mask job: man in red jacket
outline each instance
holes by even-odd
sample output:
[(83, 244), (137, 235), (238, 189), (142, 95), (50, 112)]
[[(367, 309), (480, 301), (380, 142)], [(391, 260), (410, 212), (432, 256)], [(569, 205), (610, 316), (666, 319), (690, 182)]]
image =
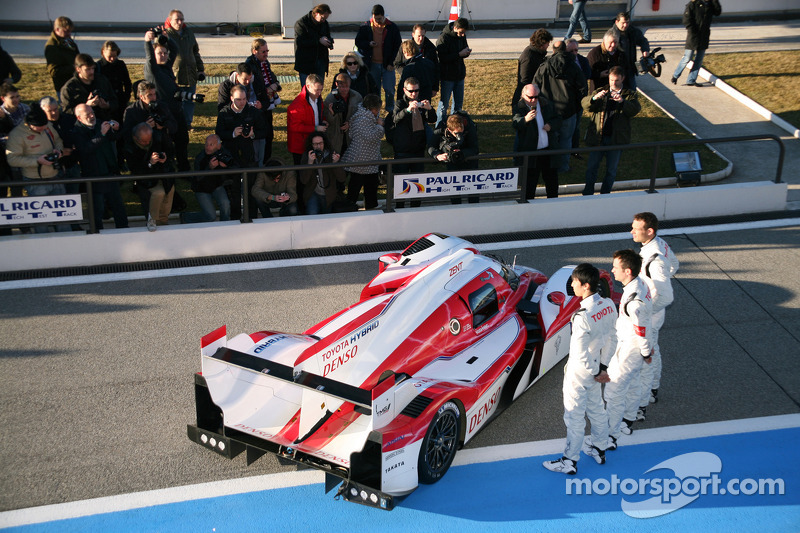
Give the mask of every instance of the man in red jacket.
[(288, 107), (287, 114), (288, 151), (293, 154), (294, 164), (299, 164), (301, 157), (305, 150), (305, 142), (309, 134), (315, 131), (322, 132), (327, 131), (327, 123), (323, 119), (323, 100), (321, 96), (323, 88), (323, 81), (321, 77), (315, 74), (311, 74), (307, 77), (305, 85), (299, 94)]

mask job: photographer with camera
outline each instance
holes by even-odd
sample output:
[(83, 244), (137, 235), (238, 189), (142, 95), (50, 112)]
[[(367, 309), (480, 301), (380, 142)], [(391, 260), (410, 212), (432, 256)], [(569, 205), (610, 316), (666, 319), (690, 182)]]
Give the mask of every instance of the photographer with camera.
[[(28, 196), (37, 196), (60, 195), (66, 194), (65, 185), (59, 184), (41, 183), (41, 180), (60, 177), (63, 171), (58, 160), (62, 156), (63, 144), (62, 139), (56, 131), (50, 127), (46, 113), (38, 104), (34, 104), (26, 116), (24, 122), (16, 126), (9, 134), (6, 144), (6, 157), (9, 165), (20, 169), (23, 180), (32, 182), (25, 186)], [(56, 231), (70, 231), (70, 224), (60, 224), (56, 226)], [(47, 233), (49, 226), (37, 225), (34, 231), (38, 233)]]
[(301, 163), (310, 167), (299, 171), (299, 182), (303, 184), (304, 197), (307, 214), (312, 215), (329, 213), (334, 202), (338, 191), (344, 189), (345, 177), (345, 172), (343, 168), (325, 168), (325, 164), (334, 163), (339, 161), (341, 155), (333, 151), (326, 134), (319, 132), (312, 132), (307, 138), (305, 146), (306, 150), (302, 157)]
[(319, 76), (323, 81), (328, 71), (329, 63), (329, 51), (333, 49), (334, 43), (327, 20), (332, 12), (328, 4), (318, 4), (309, 13), (298, 20), (295, 24), (294, 54), (295, 54), (294, 70), (298, 72), (301, 86), (305, 86), (308, 75), (313, 73)]
[[(267, 141), (271, 143), (272, 133), (271, 126), (272, 112), (266, 113), (266, 104), (270, 100), (263, 86), (255, 83), (256, 78), (252, 66), (245, 62), (237, 64), (237, 69), (230, 74), (229, 78), (220, 83), (218, 87), (218, 112), (231, 103), (231, 89), (236, 86), (242, 87), (246, 92), (247, 105), (253, 107), (261, 113), (264, 118), (265, 126), (265, 138), (255, 139), (254, 146), (256, 166), (263, 167)], [(271, 154), (271, 145), (269, 151)]]
[(272, 218), (271, 208), (280, 208), (279, 216), (294, 216), (298, 214), (297, 202), (298, 196), (296, 189), (297, 177), (296, 171), (282, 171), (278, 170), (270, 171), (269, 167), (281, 167), (285, 164), (279, 159), (272, 159), (267, 162), (265, 171), (258, 173), (254, 184), (251, 189), (251, 194), (258, 206), (263, 218)]
[[(215, 133), (221, 138), (223, 146), (229, 150), (241, 167), (250, 168), (257, 166), (255, 147), (255, 139), (265, 139), (266, 129), (263, 114), (257, 109), (247, 103), (247, 93), (244, 87), (237, 85), (231, 89), (231, 102), (220, 111), (217, 118)], [(241, 218), (241, 208), (242, 190), (241, 179), (234, 178), (231, 187), (231, 218), (237, 220)], [(257, 213), (255, 204), (250, 203), (249, 215), (253, 219)], [(244, 189), (249, 191), (249, 186)]]
[(216, 220), (217, 216), (214, 202), (216, 201), (219, 211), (220, 221), (230, 221), (230, 200), (224, 184), (233, 176), (214, 174), (214, 170), (237, 168), (233, 155), (222, 146), (221, 140), (217, 134), (211, 134), (206, 137), (204, 149), (196, 156), (194, 166), (197, 175), (191, 179), (191, 188), (194, 193), (200, 207), (200, 212), (181, 213), (180, 217), (181, 223), (195, 223), (212, 222)]
[(170, 138), (174, 136), (177, 130), (177, 122), (165, 101), (157, 100), (157, 92), (154, 84), (146, 81), (141, 81), (136, 86), (137, 98), (125, 111), (123, 116), (122, 133), (125, 138), (129, 137), (135, 126), (143, 122), (148, 124), (152, 128), (155, 135), (159, 136), (164, 135)]
[(173, 65), (176, 59), (178, 52), (177, 44), (167, 35), (161, 27), (149, 28), (144, 37), (145, 58), (144, 69), (144, 79), (155, 86), (159, 100), (164, 101), (168, 106), (177, 124), (177, 129), (172, 139), (175, 146), (178, 167), (178, 171), (190, 171), (188, 160), (188, 146), (189, 142), (188, 129), (183, 110), (183, 102), (187, 100), (202, 103), (204, 99), (204, 95), (192, 92), (179, 88), (173, 70)]
[[(416, 78), (411, 77), (405, 80), (403, 90), (403, 95), (396, 99), (392, 118), (395, 128), (393, 140), (394, 160), (417, 158), (423, 158), (427, 143), (426, 124), (435, 123), (437, 116), (429, 100), (420, 98), (420, 84)], [(420, 172), (424, 172), (424, 163), (400, 163), (393, 166), (395, 175), (399, 174)], [(416, 200), (411, 202), (412, 207), (420, 206), (420, 202)], [(404, 207), (403, 202), (397, 202), (398, 209)]]
[[(168, 36), (176, 43), (178, 51), (175, 61), (175, 68), (177, 72), (177, 82), (183, 92), (196, 93), (197, 82), (205, 80), (204, 64), (200, 54), (198, 44), (193, 32), (186, 24), (182, 11), (173, 8), (165, 21), (164, 27)], [(195, 99), (185, 99), (182, 104), (184, 116), (187, 128), (191, 128), (194, 114)]]
[(351, 119), (362, 102), (362, 95), (351, 88), (350, 78), (347, 74), (341, 73), (336, 75), (334, 88), (324, 100), (324, 119), (328, 124), (327, 134), (334, 150), (341, 154), (345, 154), (348, 144), (348, 134)]
[[(428, 155), (440, 162), (446, 163), (446, 170), (469, 170), (478, 168), (478, 160), (467, 161), (468, 157), (474, 156), (479, 153), (477, 127), (465, 111), (461, 110), (448, 117), (445, 124), (440, 125), (435, 129), (427, 150)], [(479, 203), (479, 196), (470, 196), (468, 199), (469, 203)], [(461, 197), (454, 197), (449, 200), (455, 205), (461, 204)]]
[(623, 66), (625, 75), (625, 88), (635, 92), (637, 88), (636, 80), (637, 70), (636, 64), (638, 55), (637, 52), (637, 46), (641, 51), (643, 57), (648, 57), (650, 53), (650, 47), (649, 42), (642, 31), (631, 23), (630, 18), (630, 13), (620, 12), (617, 15), (613, 26), (610, 31), (614, 32), (618, 43), (617, 47), (623, 52), (625, 61)]
[(78, 54), (75, 59), (75, 75), (65, 83), (60, 92), (61, 101), (63, 106), (63, 111), (73, 115), (75, 107), (80, 104), (86, 104), (92, 107), (96, 116), (103, 121), (114, 119), (118, 103), (117, 96), (108, 78), (97, 72), (96, 64), (93, 58), (88, 54)]
[[(115, 145), (121, 135), (119, 122), (113, 121), (98, 122), (92, 107), (81, 103), (75, 108), (76, 124), (72, 131), (72, 136), (80, 162), (82, 177), (102, 177), (120, 174)], [(118, 182), (97, 182), (92, 184), (95, 223), (98, 230), (103, 229), (103, 215), (107, 204), (113, 215), (116, 228), (128, 228), (128, 218)]]
[[(126, 161), (132, 175), (143, 176), (172, 172), (175, 170), (174, 158), (175, 154), (175, 149), (170, 139), (164, 135), (158, 136), (154, 135), (153, 129), (146, 123), (140, 123), (134, 127), (130, 138), (126, 138)], [(156, 231), (158, 225), (167, 225), (175, 191), (174, 184), (174, 179), (150, 179), (144, 178), (136, 180), (135, 189), (139, 196), (144, 211), (147, 215), (147, 231)]]

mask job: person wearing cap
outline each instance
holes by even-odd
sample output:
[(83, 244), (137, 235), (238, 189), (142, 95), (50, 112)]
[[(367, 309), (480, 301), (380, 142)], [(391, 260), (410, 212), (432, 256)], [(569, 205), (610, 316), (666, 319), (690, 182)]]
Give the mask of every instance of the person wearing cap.
[[(60, 176), (60, 167), (54, 164), (61, 156), (63, 145), (61, 137), (49, 124), (45, 111), (38, 104), (33, 106), (26, 116), (25, 121), (17, 126), (10, 132), (6, 145), (6, 154), (9, 165), (20, 169), (23, 179), (33, 182), (25, 187), (28, 196), (38, 196), (61, 195), (66, 194), (65, 184), (35, 183), (43, 179), (56, 178)], [(70, 224), (60, 224), (55, 228), (59, 231), (70, 231)], [(36, 233), (44, 233), (48, 231), (48, 226), (39, 225), (35, 229)]]

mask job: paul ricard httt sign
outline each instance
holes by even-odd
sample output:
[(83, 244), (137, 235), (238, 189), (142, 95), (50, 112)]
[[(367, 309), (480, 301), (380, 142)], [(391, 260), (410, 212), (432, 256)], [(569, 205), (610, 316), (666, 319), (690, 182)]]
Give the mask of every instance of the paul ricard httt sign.
[(514, 168), (454, 171), (442, 171), (394, 175), (394, 199), (401, 201), (407, 199), (414, 199), (471, 194), (487, 194), (503, 192), (516, 191), (518, 186), (519, 168)]
[(83, 209), (80, 193), (72, 195), (46, 196), (5, 198), (0, 198), (0, 225), (14, 225), (44, 223), (55, 224), (84, 220)]

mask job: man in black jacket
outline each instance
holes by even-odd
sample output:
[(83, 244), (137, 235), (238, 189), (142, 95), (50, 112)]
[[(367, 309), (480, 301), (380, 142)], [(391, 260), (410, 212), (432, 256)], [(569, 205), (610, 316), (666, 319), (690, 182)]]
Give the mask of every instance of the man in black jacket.
[[(512, 125), (516, 132), (515, 151), (528, 152), (552, 148), (556, 138), (555, 132), (559, 130), (561, 119), (552, 102), (540, 95), (539, 87), (535, 84), (529, 84), (522, 87), (521, 98), (518, 102), (512, 120)], [(528, 158), (528, 163), (526, 179), (526, 199), (534, 199), (539, 175), (543, 178), (548, 199), (558, 197), (558, 184), (557, 163), (549, 156), (542, 155)], [(515, 164), (522, 166), (522, 158), (515, 158)]]
[(134, 127), (143, 122), (148, 124), (153, 130), (154, 135), (160, 136), (165, 135), (171, 139), (177, 131), (177, 122), (168, 105), (157, 97), (157, 90), (153, 84), (142, 80), (137, 87), (137, 99), (125, 111), (123, 118), (122, 131), (123, 137), (127, 139), (132, 132)]
[(259, 166), (263, 166), (272, 157), (272, 143), (274, 139), (273, 116), (273, 109), (282, 102), (279, 93), (282, 89), (277, 76), (272, 70), (268, 57), (269, 50), (267, 42), (261, 38), (255, 38), (251, 46), (252, 55), (247, 58), (245, 63), (251, 67), (253, 75), (252, 83), (255, 93), (261, 104), (261, 110), (264, 117), (265, 125), (264, 153)]
[(420, 85), (420, 89), (419, 100), (431, 100), (439, 91), (439, 81), (435, 64), (431, 61), (425, 58), (419, 50), (418, 45), (412, 40), (403, 41), (400, 52), (404, 58), (403, 68), (397, 88), (398, 92), (401, 92), (405, 80), (412, 77), (417, 79)]
[[(412, 31), (412, 39), (417, 45), (420, 51), (419, 53), (434, 64), (437, 81), (439, 77), (439, 62), (435, 44), (430, 39), (426, 37), (426, 30), (423, 24), (414, 24)], [(403, 68), (405, 58), (401, 50), (399, 50), (394, 63), (396, 68)]]
[(171, 211), (174, 192), (174, 179), (146, 179), (147, 175), (166, 173), (174, 171), (175, 148), (167, 136), (154, 137), (152, 128), (147, 123), (142, 123), (133, 128), (130, 139), (126, 139), (126, 161), (132, 175), (145, 176), (135, 182), (136, 189), (140, 197), (143, 209), (147, 214), (147, 231), (156, 231), (158, 225), (164, 225), (168, 223), (168, 217)]
[(649, 42), (640, 29), (632, 25), (630, 18), (630, 14), (625, 12), (621, 12), (617, 14), (614, 25), (611, 29), (617, 36), (618, 48), (623, 52), (625, 59), (625, 64), (623, 65), (625, 72), (625, 88), (636, 92), (636, 77), (638, 73), (636, 66), (638, 56), (637, 51), (637, 46), (641, 51), (643, 57), (648, 57), (650, 50)]
[(295, 59), (294, 68), (299, 74), (301, 87), (305, 85), (307, 76), (312, 73), (319, 75), (323, 80), (328, 71), (329, 59), (329, 50), (333, 50), (333, 40), (327, 19), (332, 12), (328, 4), (319, 4), (295, 23), (294, 29), (295, 33), (294, 46)]
[(674, 85), (677, 81), (688, 62), (693, 60), (693, 65), (688, 76), (686, 86), (698, 86), (696, 80), (704, 58), (705, 52), (709, 48), (710, 28), (713, 16), (721, 15), (721, 6), (719, 0), (692, 0), (686, 4), (683, 16), (683, 23), (687, 30), (687, 37), (685, 43), (685, 52), (676, 69), (671, 80)]
[(452, 95), (454, 102), (454, 111), (462, 110), (464, 95), (464, 82), (466, 75), (466, 68), (464, 60), (472, 52), (467, 43), (466, 33), (469, 24), (468, 20), (462, 17), (446, 26), (437, 40), (437, 52), (439, 60), (441, 96), (436, 112), (437, 117), (436, 123), (442, 123)]
[[(79, 158), (82, 177), (101, 177), (119, 174), (118, 162), (114, 145), (120, 134), (120, 124), (115, 121), (97, 122), (93, 108), (85, 104), (79, 104), (75, 109), (76, 123), (71, 135)], [(119, 181), (112, 182), (96, 182), (92, 184), (92, 192), (94, 207), (94, 218), (97, 229), (103, 229), (103, 215), (107, 201), (113, 215), (116, 228), (128, 228), (127, 214), (120, 190)]]
[(101, 74), (96, 72), (96, 63), (89, 54), (78, 54), (75, 59), (75, 75), (67, 81), (61, 89), (60, 94), (64, 112), (74, 114), (75, 107), (79, 104), (87, 104), (92, 107), (99, 120), (104, 121), (112, 119), (118, 104), (117, 98), (109, 80)]
[[(561, 118), (561, 124), (557, 131), (554, 145), (550, 145), (550, 149), (571, 149), (573, 135), (582, 98), (587, 94), (587, 84), (584, 76), (572, 55), (567, 52), (563, 41), (555, 41), (553, 45), (554, 54), (540, 66), (534, 78), (534, 82), (539, 88), (543, 97), (553, 103)], [(560, 172), (567, 172), (569, 168), (569, 153), (554, 157), (555, 166)]]
[(396, 84), (394, 61), (402, 42), (399, 30), (396, 25), (386, 18), (383, 6), (377, 3), (372, 9), (372, 17), (360, 27), (355, 39), (356, 46), (363, 57), (364, 61), (378, 88), (383, 87), (385, 95), (385, 107), (387, 111), (394, 107), (395, 91), (395, 82)]
[[(392, 119), (395, 125), (393, 145), (395, 153), (395, 160), (424, 157), (427, 142), (425, 124), (433, 123), (437, 118), (429, 100), (419, 100), (420, 84), (416, 78), (409, 78), (404, 81), (403, 96), (396, 100)], [(394, 174), (412, 173), (424, 171), (424, 163), (414, 163), (412, 164), (397, 164), (393, 166)], [(420, 205), (420, 201), (412, 201), (411, 206), (414, 207)], [(398, 202), (397, 207), (403, 207), (404, 203)]]

